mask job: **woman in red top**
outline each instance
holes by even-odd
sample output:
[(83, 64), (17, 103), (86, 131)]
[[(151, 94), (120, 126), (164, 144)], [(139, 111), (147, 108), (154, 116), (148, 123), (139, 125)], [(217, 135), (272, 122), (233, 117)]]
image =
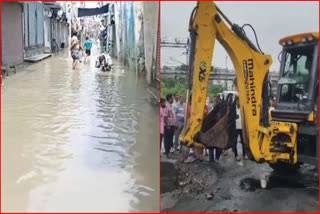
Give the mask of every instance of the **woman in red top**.
[(205, 105), (204, 118), (209, 112), (208, 104)]

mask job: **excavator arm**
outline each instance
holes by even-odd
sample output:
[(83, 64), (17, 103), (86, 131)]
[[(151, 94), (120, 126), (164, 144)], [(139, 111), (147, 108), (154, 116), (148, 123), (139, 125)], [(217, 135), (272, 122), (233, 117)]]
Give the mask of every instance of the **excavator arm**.
[[(227, 18), (213, 2), (198, 2), (196, 7), (191, 15), (189, 28), (191, 40), (191, 47), (189, 63), (189, 82), (187, 98), (187, 110), (185, 124), (184, 128), (180, 136), (180, 142), (185, 146), (207, 147), (206, 143), (198, 142), (195, 136), (200, 132), (203, 125), (205, 105), (208, 89), (213, 54), (216, 40), (224, 47), (231, 59), (235, 69), (237, 80), (243, 136), (250, 159), (254, 159), (258, 162), (268, 161), (269, 162), (275, 162), (280, 159), (287, 160), (292, 163), (297, 162), (296, 147), (296, 135), (297, 129), (296, 124), (277, 122), (269, 123), (268, 118), (268, 107), (263, 108), (267, 101), (263, 99), (269, 67), (272, 65), (272, 59), (270, 55), (266, 55), (255, 46), (247, 37), (241, 27), (232, 23)], [(283, 134), (287, 140), (281, 144), (287, 149), (285, 152), (277, 150), (278, 137), (279, 133)], [(215, 144), (213, 135), (211, 146)], [(227, 141), (223, 144), (227, 145)]]

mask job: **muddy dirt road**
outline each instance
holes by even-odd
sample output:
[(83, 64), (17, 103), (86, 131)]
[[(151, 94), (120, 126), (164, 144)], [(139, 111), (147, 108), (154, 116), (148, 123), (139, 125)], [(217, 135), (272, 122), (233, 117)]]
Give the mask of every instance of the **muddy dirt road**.
[(269, 187), (266, 189), (260, 189), (260, 172), (271, 172), (271, 170), (266, 164), (257, 164), (248, 160), (242, 160), (238, 162), (234, 160), (232, 153), (228, 153), (227, 156), (222, 156), (219, 163), (199, 162), (195, 162), (187, 164), (177, 163), (178, 171), (173, 171), (173, 165), (167, 161), (163, 162), (161, 168), (163, 174), (168, 176), (162, 177), (161, 184), (161, 190), (165, 192), (161, 197), (161, 210), (170, 212), (175, 211), (191, 211), (212, 212), (216, 211), (231, 212), (244, 212), (249, 211), (253, 212), (266, 211), (270, 211), (305, 212), (318, 210), (318, 179), (315, 174), (316, 170), (309, 166), (305, 166), (301, 169), (299, 174), (291, 178), (285, 177), (271, 173), (269, 180)]

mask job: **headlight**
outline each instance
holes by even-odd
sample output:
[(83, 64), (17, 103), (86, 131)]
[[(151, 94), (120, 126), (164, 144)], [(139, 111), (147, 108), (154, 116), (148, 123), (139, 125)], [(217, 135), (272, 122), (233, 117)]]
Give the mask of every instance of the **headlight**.
[(313, 39), (313, 36), (307, 36), (309, 37), (305, 37), (301, 39), (302, 42), (313, 41), (314, 37)]
[(312, 41), (313, 39), (313, 37), (312, 36), (308, 36), (307, 39), (308, 41)]
[(292, 45), (294, 43), (290, 40), (286, 41), (284, 41), (280, 44), (283, 46), (288, 45)]

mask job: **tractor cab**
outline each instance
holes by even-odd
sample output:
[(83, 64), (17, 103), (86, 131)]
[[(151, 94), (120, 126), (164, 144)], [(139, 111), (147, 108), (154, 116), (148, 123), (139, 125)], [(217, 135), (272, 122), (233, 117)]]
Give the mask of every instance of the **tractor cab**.
[(318, 85), (318, 33), (307, 33), (303, 34), (295, 35), (283, 38), (278, 42), (283, 46), (280, 69), (276, 100), (275, 110), (271, 112), (272, 118), (274, 120), (293, 122), (304, 122), (310, 120), (314, 122), (317, 109)]

